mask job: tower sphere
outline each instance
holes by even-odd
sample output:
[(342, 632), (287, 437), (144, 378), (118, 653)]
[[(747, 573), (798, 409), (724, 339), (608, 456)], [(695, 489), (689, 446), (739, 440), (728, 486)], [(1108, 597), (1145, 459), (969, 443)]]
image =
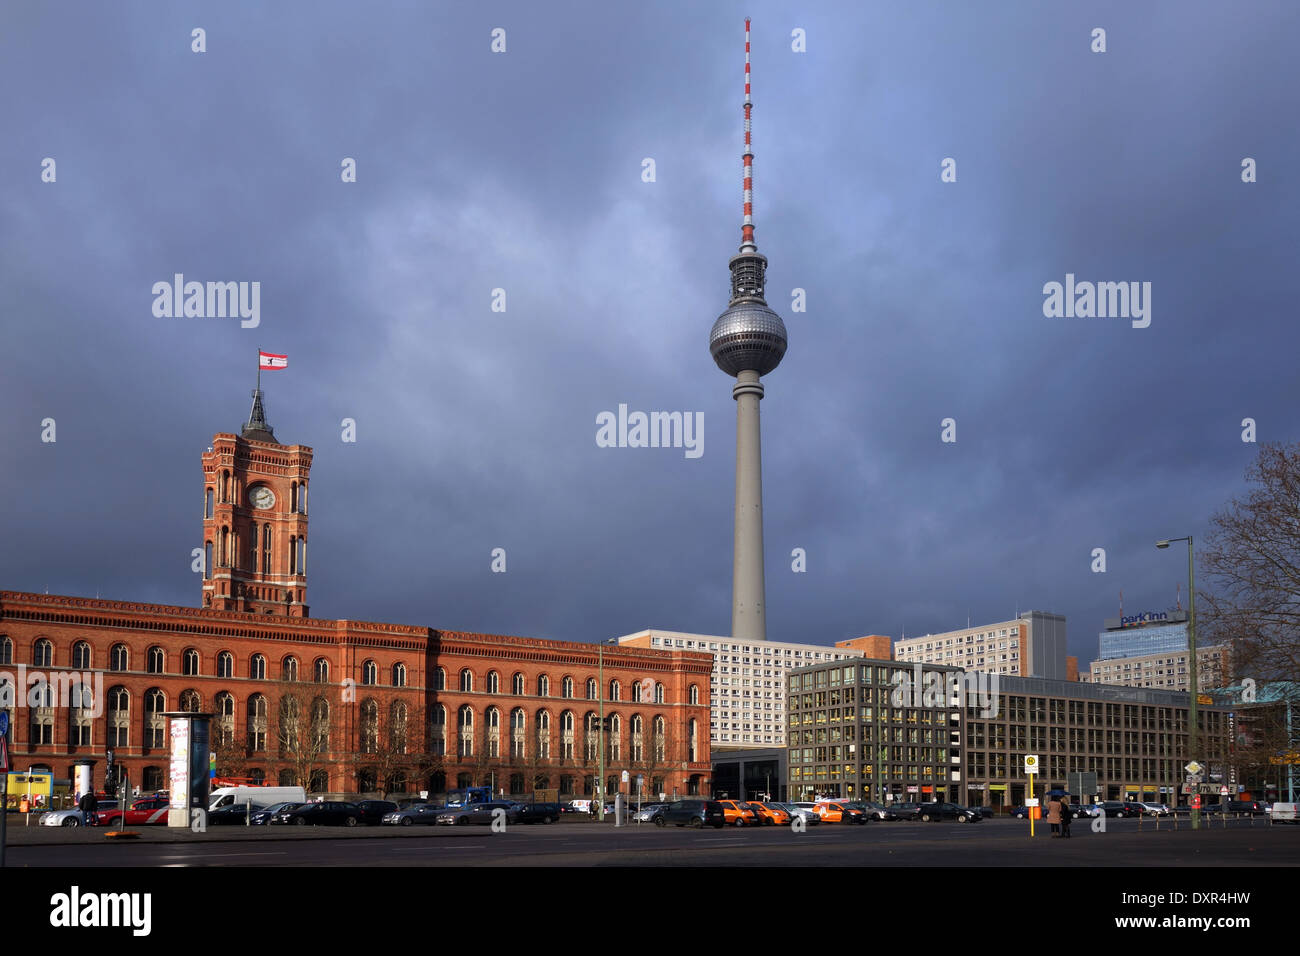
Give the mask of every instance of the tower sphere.
[(781, 317), (760, 301), (749, 300), (733, 303), (715, 321), (710, 334), (710, 351), (715, 362), (722, 371), (733, 377), (744, 371), (755, 371), (764, 376), (778, 367), (787, 349), (786, 329)]

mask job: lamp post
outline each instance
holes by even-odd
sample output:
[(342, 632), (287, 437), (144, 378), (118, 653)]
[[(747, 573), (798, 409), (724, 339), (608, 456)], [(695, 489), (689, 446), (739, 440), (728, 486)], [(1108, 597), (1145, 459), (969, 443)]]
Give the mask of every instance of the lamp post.
[(603, 822), (605, 814), (605, 719), (604, 701), (606, 692), (603, 676), (603, 647), (607, 644), (612, 644), (617, 640), (612, 638), (598, 644), (598, 686), (599, 718), (598, 763), (598, 777), (596, 789), (596, 795), (599, 802), (598, 821)]
[[(1188, 638), (1189, 670), (1189, 724), (1188, 753), (1189, 761), (1194, 761), (1199, 748), (1198, 717), (1198, 666), (1195, 621), (1194, 555), (1192, 535), (1184, 538), (1166, 539), (1156, 542), (1157, 549), (1167, 549), (1172, 542), (1186, 540), (1188, 547), (1189, 601)], [(1199, 807), (1193, 805), (1191, 812), (1191, 823), (1193, 831), (1200, 828), (1200, 814)]]

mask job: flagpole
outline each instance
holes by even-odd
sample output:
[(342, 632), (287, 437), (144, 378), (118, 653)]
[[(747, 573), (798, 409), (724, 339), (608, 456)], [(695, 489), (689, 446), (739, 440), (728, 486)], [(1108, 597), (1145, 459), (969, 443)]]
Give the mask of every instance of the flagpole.
[(259, 346), (258, 355), (257, 385), (257, 392), (260, 393), (260, 376), (261, 364), (260, 357), (261, 353)]

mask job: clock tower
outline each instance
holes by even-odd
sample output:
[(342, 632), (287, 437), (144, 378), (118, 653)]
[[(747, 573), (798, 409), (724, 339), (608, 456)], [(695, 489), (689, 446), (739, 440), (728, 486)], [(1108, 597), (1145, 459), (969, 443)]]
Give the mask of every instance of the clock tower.
[(260, 388), (254, 391), (250, 417), (239, 433), (217, 433), (202, 460), (204, 476), (204, 570), (202, 606), (206, 607), (296, 617), (309, 617), (306, 601), (306, 564), (308, 481), (313, 449), (299, 445), (286, 446), (278, 442), (266, 420)]

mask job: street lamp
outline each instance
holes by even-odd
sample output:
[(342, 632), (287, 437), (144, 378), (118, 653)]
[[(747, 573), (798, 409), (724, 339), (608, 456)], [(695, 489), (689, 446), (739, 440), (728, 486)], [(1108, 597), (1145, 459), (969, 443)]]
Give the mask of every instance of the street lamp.
[[(1189, 761), (1195, 761), (1195, 756), (1199, 749), (1198, 718), (1198, 668), (1195, 623), (1195, 601), (1193, 536), (1188, 536), (1183, 538), (1166, 539), (1155, 542), (1158, 549), (1168, 549), (1171, 543), (1177, 541), (1186, 541), (1188, 545), (1189, 600), (1188, 639), (1189, 667)], [(1193, 831), (1199, 829), (1200, 819), (1199, 807), (1193, 805), (1191, 812), (1191, 822)]]
[(612, 644), (616, 642), (616, 638), (612, 638), (598, 644), (598, 692), (599, 710), (598, 777), (596, 789), (596, 795), (599, 802), (598, 821), (603, 822), (605, 814), (605, 718), (604, 703), (606, 691), (603, 675), (603, 647), (607, 644)]

